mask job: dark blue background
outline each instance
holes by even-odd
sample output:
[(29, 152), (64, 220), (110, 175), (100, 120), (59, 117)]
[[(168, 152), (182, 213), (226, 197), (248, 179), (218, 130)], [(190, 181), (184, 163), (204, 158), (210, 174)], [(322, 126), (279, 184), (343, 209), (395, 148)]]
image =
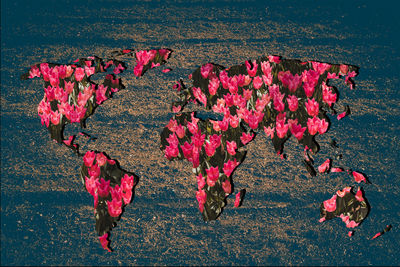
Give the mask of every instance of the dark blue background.
[[(1, 261), (1, 265), (104, 265), (108, 264), (171, 265), (200, 264), (276, 265), (281, 264), (308, 265), (398, 265), (400, 174), (399, 159), (400, 102), (399, 83), (400, 37), (397, 1), (266, 1), (248, 1), (204, 3), (199, 1), (188, 4), (184, 1), (167, 3), (154, 1), (1, 1)], [(93, 229), (92, 209), (84, 209), (92, 201), (76, 178), (79, 166), (72, 155), (63, 156), (48, 151), (48, 135), (34, 114), (36, 105), (24, 90), (38, 90), (33, 95), (36, 101), (42, 94), (39, 82), (20, 81), (19, 77), (30, 65), (56, 59), (66, 63), (80, 56), (92, 55), (97, 47), (114, 48), (141, 48), (164, 47), (185, 49), (191, 61), (189, 67), (176, 68), (177, 76), (190, 73), (194, 68), (208, 61), (224, 64), (237, 64), (248, 58), (242, 55), (237, 59), (230, 48), (256, 51), (261, 48), (271, 48), (269, 52), (287, 57), (356, 65), (360, 67), (360, 75), (356, 78), (357, 90), (342, 92), (341, 98), (354, 108), (352, 116), (334, 124), (330, 129), (341, 142), (341, 148), (347, 158), (346, 165), (367, 173), (373, 185), (363, 187), (371, 206), (371, 213), (352, 238), (346, 236), (347, 230), (339, 220), (318, 224), (318, 203), (330, 197), (336, 189), (298, 194), (301, 187), (278, 193), (249, 193), (244, 207), (240, 209), (226, 209), (220, 220), (209, 223), (202, 222), (192, 198), (182, 198), (177, 191), (192, 190), (180, 185), (172, 192), (166, 189), (155, 194), (147, 193), (135, 198), (133, 207), (128, 208), (123, 217), (139, 222), (129, 229), (123, 218), (113, 233), (115, 252), (110, 254), (101, 249)], [(71, 191), (41, 189), (38, 180), (60, 181), (57, 166), (61, 158), (75, 170), (64, 182)], [(196, 49), (218, 46), (226, 46), (225, 54), (206, 56), (202, 53), (196, 58)], [(373, 241), (367, 239), (384, 228), (388, 223), (393, 225), (392, 231)], [(148, 129), (157, 131), (168, 119), (159, 117), (156, 125), (147, 120)], [(230, 34), (218, 38), (212, 25), (222, 25)], [(289, 204), (284, 207), (264, 207), (266, 201), (279, 203), (283, 198)], [(124, 31), (139, 33), (137, 39), (123, 36)], [(265, 175), (264, 171), (256, 168), (253, 175), (261, 179)], [(40, 172), (29, 172), (28, 164), (39, 167)], [(262, 25), (270, 25), (274, 31), (266, 34)], [(30, 103), (32, 116), (27, 117), (26, 103)], [(168, 32), (150, 33), (153, 27)], [(130, 240), (126, 240), (123, 233), (133, 233)], [(165, 173), (180, 176), (166, 168)], [(299, 221), (301, 226), (291, 226), (294, 221)], [(149, 236), (157, 236), (154, 241), (148, 240)], [(158, 230), (151, 235), (149, 228)], [(118, 243), (130, 245), (118, 247)]]

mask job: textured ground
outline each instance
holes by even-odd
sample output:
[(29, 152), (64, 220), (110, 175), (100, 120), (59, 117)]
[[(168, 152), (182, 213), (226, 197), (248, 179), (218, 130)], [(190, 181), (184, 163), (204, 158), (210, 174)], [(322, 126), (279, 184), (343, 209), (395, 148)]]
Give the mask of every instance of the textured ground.
[[(48, 2), (44, 1), (2, 1), (1, 62), (1, 265), (221, 265), (381, 265), (398, 265), (397, 245), (400, 209), (399, 164), (400, 137), (399, 50), (394, 29), (399, 26), (391, 10), (371, 3), (349, 4), (344, 1), (328, 6), (320, 3), (316, 6), (310, 2), (295, 6), (291, 1), (215, 3), (208, 5), (198, 2), (188, 5), (184, 2), (164, 3), (145, 1), (140, 3), (121, 1), (89, 1), (83, 5), (76, 1)], [(217, 221), (206, 223), (202, 221), (195, 197), (196, 183), (188, 162), (167, 162), (159, 148), (159, 134), (172, 115), (168, 110), (175, 96), (171, 87), (175, 80), (190, 73), (201, 64), (212, 62), (226, 66), (239, 64), (248, 59), (254, 59), (266, 54), (274, 54), (289, 58), (359, 65), (360, 73), (356, 80), (356, 91), (338, 84), (341, 93), (338, 108), (349, 105), (353, 114), (339, 122), (334, 117), (329, 132), (319, 139), (321, 150), (316, 159), (316, 165), (335, 153), (328, 145), (328, 138), (336, 138), (344, 159), (333, 164), (367, 173), (372, 185), (363, 186), (371, 208), (371, 213), (350, 239), (347, 235), (348, 230), (339, 219), (319, 224), (319, 204), (330, 197), (335, 191), (353, 183), (347, 175), (333, 174), (310, 178), (301, 162), (302, 149), (292, 139), (284, 146), (289, 159), (283, 161), (274, 154), (272, 145), (262, 132), (248, 147), (247, 159), (234, 174), (235, 189), (247, 188), (246, 198), (241, 208), (233, 209), (233, 197), (228, 198), (228, 206)], [(87, 132), (99, 138), (83, 147), (105, 152), (119, 161), (124, 169), (135, 172), (140, 178), (135, 197), (112, 232), (112, 255), (102, 249), (95, 233), (91, 197), (84, 189), (78, 176), (81, 160), (66, 148), (51, 141), (37, 114), (37, 106), (43, 95), (41, 80), (20, 81), (19, 76), (35, 63), (48, 62), (68, 63), (78, 57), (94, 55), (105, 57), (114, 49), (127, 48), (142, 49), (168, 47), (174, 51), (167, 65), (174, 71), (164, 74), (160, 68), (148, 72), (140, 79), (133, 78), (132, 68), (123, 74), (126, 89), (101, 105), (87, 122)], [(394, 225), (392, 231), (373, 241), (367, 240), (388, 224)], [(67, 133), (77, 131), (76, 127), (67, 127)]]

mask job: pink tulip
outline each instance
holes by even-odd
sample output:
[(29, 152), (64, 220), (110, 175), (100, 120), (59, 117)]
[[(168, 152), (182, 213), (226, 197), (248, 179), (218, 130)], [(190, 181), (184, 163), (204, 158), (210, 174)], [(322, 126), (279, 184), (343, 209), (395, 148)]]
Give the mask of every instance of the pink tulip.
[(327, 103), (330, 106), (336, 102), (337, 98), (337, 97), (336, 93), (333, 93), (331, 89), (331, 87), (325, 86), (327, 85), (323, 82), (322, 86), (323, 88), (322, 93), (323, 91), (323, 102)]
[(331, 65), (327, 63), (313, 62), (312, 63), (313, 69), (319, 73), (320, 75), (322, 74), (329, 69), (330, 69)]
[(241, 194), (242, 193), (238, 192), (235, 197), (234, 207), (236, 207), (236, 208), (240, 206), (241, 198)]
[(347, 74), (349, 69), (348, 65), (341, 64), (340, 67), (340, 73), (341, 75), (345, 75)]
[(188, 161), (192, 161), (193, 159), (193, 147), (195, 147), (191, 144), (190, 144), (186, 141), (183, 146), (182, 144), (181, 146), (180, 146), (183, 152), (184, 156)]
[(74, 88), (75, 83), (71, 81), (72, 82), (69, 82), (65, 81), (64, 84), (64, 89), (67, 94), (71, 94)]
[(234, 95), (238, 93), (238, 83), (237, 78), (238, 77), (234, 76), (228, 79), (228, 88), (230, 93)]
[(96, 192), (98, 179), (94, 177), (91, 177), (89, 178), (85, 176), (85, 186), (88, 192), (94, 197)]
[(351, 187), (347, 187), (343, 188), (343, 190), (339, 190), (335, 193), (340, 197), (343, 197), (348, 193), (351, 191)]
[(83, 77), (84, 79), (85, 73), (84, 69), (79, 67), (80, 68), (76, 68), (75, 71), (75, 80), (79, 82), (82, 81)]
[(107, 90), (108, 87), (101, 84), (100, 84), (97, 89), (96, 92), (96, 103), (98, 104), (100, 104), (109, 98), (106, 96)]
[(222, 187), (223, 189), (226, 194), (230, 194), (232, 191), (232, 187), (230, 182), (228, 179), (226, 180), (222, 183)]
[(205, 179), (202, 175), (201, 172), (197, 177), (196, 175), (198, 187), (198, 190), (201, 190), (205, 185), (206, 184)]
[(333, 172), (331, 173), (336, 172), (343, 172), (344, 171), (343, 168), (337, 167), (332, 167), (330, 172)]
[(108, 196), (111, 188), (110, 185), (111, 180), (105, 181), (104, 178), (101, 178), (99, 183), (98, 179), (97, 182), (97, 187), (98, 193), (100, 197), (104, 197), (104, 198)]
[(166, 137), (166, 141), (169, 142), (167, 143), (173, 147), (178, 147), (179, 143), (177, 136), (176, 137), (175, 133), (171, 133), (167, 139)]
[(93, 165), (93, 162), (96, 156), (96, 153), (93, 151), (87, 151), (83, 157), (83, 159), (85, 166), (90, 167)]
[(270, 75), (271, 75), (272, 69), (271, 64), (270, 66), (270, 62), (266, 61), (262, 61), (264, 62), (261, 62), (261, 67), (263, 74), (267, 76)]
[(224, 117), (222, 121), (218, 121), (218, 125), (220, 130), (224, 131), (224, 132), (228, 130), (230, 119), (225, 117)]
[(275, 128), (270, 126), (268, 128), (264, 126), (264, 131), (266, 134), (266, 135), (271, 137), (271, 140), (274, 136), (274, 134)]
[(88, 167), (88, 172), (89, 176), (93, 176), (97, 178), (99, 177), (101, 172), (100, 168), (97, 164), (93, 164), (89, 169)]
[(308, 118), (307, 125), (308, 131), (310, 134), (311, 135), (315, 135), (318, 131), (320, 124), (320, 119), (318, 117), (314, 117), (311, 119), (312, 118)]
[(177, 137), (181, 139), (182, 138), (185, 136), (185, 129), (183, 125), (178, 125), (176, 129), (176, 135), (179, 136)]
[(208, 157), (212, 157), (215, 154), (216, 148), (212, 143), (208, 142), (206, 142), (205, 146), (205, 150)]
[(321, 173), (327, 172), (329, 170), (330, 164), (330, 159), (327, 159), (325, 162), (318, 167), (318, 171)]
[(207, 195), (205, 191), (206, 190), (198, 190), (196, 193), (196, 198), (199, 204), (199, 208), (200, 212), (203, 212), (204, 208), (204, 204), (206, 203)]
[(341, 120), (343, 118), (347, 115), (347, 111), (344, 112), (337, 115), (337, 120)]
[(280, 56), (277, 56), (269, 55), (268, 58), (270, 62), (273, 62), (279, 64), (281, 60), (280, 61)]
[(192, 87), (192, 91), (195, 98), (196, 98), (201, 104), (202, 102), (205, 107), (207, 103), (207, 98), (205, 94), (203, 93), (199, 87)]
[(307, 128), (308, 127), (303, 127), (299, 124), (292, 124), (290, 128), (292, 134), (299, 140), (301, 140), (303, 137), (304, 133)]
[(286, 98), (289, 108), (290, 111), (295, 112), (298, 108), (298, 98), (294, 95), (290, 95)]
[(354, 178), (357, 183), (364, 182), (366, 183), (367, 181), (364, 175), (358, 172), (354, 171), (352, 171), (352, 174)]
[(331, 199), (327, 200), (324, 201), (323, 204), (326, 211), (331, 212), (335, 211), (336, 209), (336, 200), (337, 196), (335, 193)]
[(207, 184), (211, 187), (213, 187), (214, 186), (216, 181), (218, 180), (219, 176), (219, 170), (218, 166), (216, 167), (211, 167), (208, 169), (206, 169), (207, 177)]
[(308, 100), (305, 104), (307, 111), (308, 114), (312, 117), (317, 116), (319, 112), (319, 105), (317, 101), (316, 102), (314, 98), (312, 99), (308, 99)]
[(349, 231), (348, 234), (349, 238), (350, 237), (352, 236), (354, 232), (353, 231)]
[(125, 174), (123, 178), (121, 180), (121, 187), (123, 190), (124, 191), (132, 190), (133, 187), (135, 182), (134, 181), (134, 175), (130, 176), (127, 174)]
[(98, 153), (97, 153), (96, 157), (96, 161), (99, 166), (104, 166), (107, 162), (108, 159), (107, 158), (102, 152)]
[(113, 198), (111, 202), (107, 200), (108, 212), (111, 217), (119, 217), (122, 212), (122, 201), (117, 199)]
[(228, 160), (225, 164), (224, 162), (223, 170), (224, 174), (228, 177), (232, 174), (233, 171), (239, 164), (236, 159), (235, 157), (234, 160)]
[(289, 128), (289, 124), (284, 124), (284, 121), (277, 121), (276, 124), (276, 129), (277, 135), (279, 138), (283, 138), (285, 137), (287, 132)]
[(319, 119), (319, 124), (318, 131), (320, 135), (324, 134), (327, 130), (329, 126), (329, 123), (324, 119), (320, 120)]
[(327, 79), (338, 79), (339, 77), (339, 75), (338, 77), (336, 73), (332, 73), (328, 72)]
[(164, 149), (165, 157), (170, 160), (171, 159), (175, 157), (178, 157), (179, 153), (179, 150), (177, 146), (169, 145), (171, 146), (166, 146), (165, 151)]
[(362, 189), (361, 191), (359, 187), (358, 190), (355, 196), (356, 199), (361, 202), (364, 201)]
[(219, 87), (220, 83), (219, 79), (216, 77), (209, 80), (208, 88), (210, 95), (215, 95)]
[(31, 78), (40, 77), (41, 75), (41, 73), (37, 65), (33, 65), (35, 66), (32, 66), (29, 72), (29, 78)]
[(221, 71), (219, 75), (219, 78), (221, 82), (224, 89), (228, 89), (229, 79), (228, 75), (226, 71)]
[(105, 233), (105, 234), (99, 237), (100, 242), (103, 248), (109, 252), (112, 252), (108, 246), (109, 245), (109, 241), (107, 240), (108, 236), (108, 233)]
[(260, 76), (255, 76), (257, 77), (254, 77), (253, 82), (253, 86), (257, 91), (263, 84), (263, 80)]
[(201, 75), (204, 79), (208, 78), (208, 77), (212, 72), (213, 68), (213, 64), (209, 63), (206, 64), (202, 66), (201, 67), (200, 72), (201, 70)]
[(126, 205), (130, 203), (132, 198), (133, 193), (131, 189), (130, 190), (128, 189), (129, 190), (124, 190), (121, 194), (123, 200), (125, 204)]
[(222, 135), (219, 135), (215, 134), (209, 137), (210, 142), (216, 147), (216, 148), (220, 146), (221, 142)]
[(237, 145), (235, 141), (227, 141), (226, 143), (226, 147), (229, 154), (233, 156), (234, 155), (236, 154)]
[(94, 74), (95, 72), (95, 67), (91, 67), (85, 66), (84, 68), (85, 72), (88, 77)]
[(243, 89), (243, 93), (244, 99), (248, 101), (250, 100), (252, 96), (253, 90), (248, 89), (250, 90)]
[(247, 133), (243, 132), (241, 137), (240, 138), (241, 142), (245, 145), (251, 141), (254, 137), (254, 134), (252, 133)]
[(138, 62), (136, 66), (134, 68), (134, 74), (136, 77), (140, 77), (142, 74), (144, 66), (142, 62)]
[(205, 134), (202, 135), (200, 130), (199, 128), (198, 132), (191, 137), (192, 143), (196, 147), (200, 149), (201, 149), (202, 145), (203, 146), (205, 138)]
[(253, 60), (251, 65), (250, 64), (247, 60), (245, 63), (248, 74), (252, 77), (254, 77), (255, 76), (257, 71), (258, 65), (256, 62), (256, 60)]

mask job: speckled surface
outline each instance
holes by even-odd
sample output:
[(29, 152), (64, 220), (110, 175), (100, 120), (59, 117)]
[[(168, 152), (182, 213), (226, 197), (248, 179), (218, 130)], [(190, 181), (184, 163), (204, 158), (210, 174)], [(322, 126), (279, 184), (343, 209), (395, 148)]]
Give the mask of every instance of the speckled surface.
[[(1, 265), (291, 265), (395, 265), (399, 263), (396, 250), (399, 237), (400, 157), (400, 115), (399, 50), (394, 28), (399, 26), (392, 9), (372, 2), (350, 4), (343, 1), (330, 5), (323, 3), (294, 4), (290, 1), (214, 3), (210, 4), (177, 2), (172, 3), (121, 1), (89, 1), (81, 4), (77, 1), (15, 1), (2, 3), (1, 60)], [(233, 176), (236, 189), (247, 188), (246, 198), (240, 208), (233, 208), (233, 195), (228, 200), (228, 206), (217, 221), (204, 223), (198, 210), (195, 196), (196, 182), (188, 162), (168, 162), (159, 149), (159, 134), (172, 115), (169, 104), (176, 98), (172, 89), (174, 81), (189, 74), (201, 64), (212, 62), (226, 66), (239, 64), (248, 59), (254, 59), (266, 54), (276, 54), (288, 58), (352, 64), (360, 67), (360, 73), (356, 78), (356, 91), (339, 84), (340, 100), (337, 109), (348, 104), (352, 114), (340, 121), (333, 118), (329, 132), (319, 138), (321, 150), (314, 159), (318, 165), (335, 154), (328, 144), (329, 138), (336, 138), (344, 159), (334, 161), (334, 165), (361, 171), (367, 174), (372, 184), (362, 186), (371, 207), (370, 214), (349, 239), (348, 230), (339, 219), (319, 223), (319, 205), (337, 190), (354, 183), (347, 174), (320, 175), (310, 178), (301, 162), (302, 150), (292, 139), (284, 146), (289, 159), (283, 161), (275, 154), (271, 143), (262, 132), (249, 146), (246, 159)], [(166, 47), (174, 51), (166, 67), (172, 68), (172, 72), (162, 73), (161, 68), (148, 71), (142, 78), (134, 78), (131, 67), (122, 76), (126, 88), (101, 105), (87, 122), (87, 131), (98, 139), (83, 145), (84, 149), (103, 151), (120, 162), (121, 167), (140, 176), (134, 198), (111, 235), (113, 254), (102, 249), (95, 233), (91, 196), (84, 190), (79, 178), (80, 159), (65, 147), (53, 142), (37, 116), (37, 106), (43, 95), (42, 82), (38, 79), (20, 82), (19, 77), (31, 65), (43, 62), (68, 63), (79, 57), (94, 55), (105, 57), (113, 50), (127, 48), (144, 49)], [(392, 231), (372, 241), (368, 239), (387, 225), (392, 224)], [(77, 133), (77, 126), (67, 126), (66, 133)]]

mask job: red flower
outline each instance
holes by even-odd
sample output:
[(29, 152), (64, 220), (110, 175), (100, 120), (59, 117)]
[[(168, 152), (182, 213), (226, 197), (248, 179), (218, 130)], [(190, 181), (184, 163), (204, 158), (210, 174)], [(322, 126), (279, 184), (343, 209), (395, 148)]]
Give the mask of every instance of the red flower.
[(100, 167), (96, 164), (94, 164), (89, 168), (88, 169), (89, 176), (93, 176), (97, 178), (99, 177), (101, 172)]
[(277, 56), (269, 55), (268, 58), (270, 62), (274, 62), (278, 64), (279, 64), (281, 60), (280, 61), (280, 56)]
[(94, 197), (96, 192), (98, 179), (94, 177), (91, 177), (89, 178), (85, 176), (85, 186), (88, 192)]
[(205, 191), (206, 190), (198, 190), (196, 193), (196, 198), (199, 204), (199, 208), (200, 212), (203, 212), (204, 208), (204, 204), (206, 203), (207, 195)]
[(197, 177), (196, 175), (198, 187), (198, 190), (201, 190), (205, 185), (206, 184), (205, 179), (202, 175), (201, 172)]
[(243, 132), (241, 137), (240, 138), (241, 142), (245, 145), (251, 141), (254, 137), (254, 134), (252, 133), (247, 133)]
[(329, 69), (330, 69), (331, 65), (327, 63), (313, 62), (312, 63), (313, 69), (319, 73), (320, 75), (322, 74)]
[(298, 108), (298, 98), (294, 95), (288, 95), (288, 97), (286, 98), (289, 108), (290, 111), (295, 112)]
[(284, 121), (282, 120), (278, 121), (278, 119), (276, 123), (276, 128), (277, 136), (280, 138), (284, 138), (289, 128), (289, 124), (284, 124)]
[(208, 78), (208, 76), (209, 76), (211, 72), (212, 74), (213, 66), (211, 63), (206, 63), (208, 64), (202, 65), (200, 70), (201, 74), (204, 79)]
[(166, 141), (170, 144), (169, 145), (173, 147), (178, 147), (179, 143), (177, 136), (176, 137), (175, 133), (171, 133), (167, 139), (166, 137)]
[(164, 149), (165, 157), (170, 160), (171, 159), (175, 157), (178, 157), (179, 153), (179, 150), (177, 146), (169, 145), (171, 146), (166, 146), (165, 151)]
[(205, 149), (207, 156), (212, 157), (215, 153), (216, 148), (212, 143), (208, 142), (206, 142), (205, 147)]
[(96, 156), (96, 153), (93, 151), (87, 151), (83, 157), (83, 159), (85, 166), (90, 167), (93, 165), (93, 162)]
[(210, 95), (215, 95), (217, 91), (218, 87), (219, 89), (220, 82), (218, 78), (216, 77), (215, 77), (209, 80), (209, 82), (208, 87)]
[(242, 193), (238, 192), (235, 197), (234, 207), (235, 205), (235, 207), (239, 207), (240, 206), (241, 198), (241, 194)]
[(308, 118), (307, 125), (308, 131), (310, 134), (311, 135), (315, 135), (317, 133), (320, 126), (320, 119), (318, 117), (314, 117), (311, 119), (312, 118)]
[(97, 162), (99, 166), (102, 166), (106, 164), (107, 162), (107, 157), (101, 152), (99, 153), (97, 153), (96, 158), (96, 162)]
[(318, 131), (320, 135), (321, 133), (321, 135), (326, 132), (329, 126), (329, 123), (324, 119), (320, 120), (319, 119), (319, 124)]
[(257, 89), (261, 88), (261, 87), (263, 84), (263, 80), (260, 76), (256, 76), (255, 78), (254, 76), (253, 82), (253, 86), (257, 91)]
[(292, 134), (299, 140), (301, 140), (303, 137), (304, 133), (307, 128), (305, 127), (303, 127), (299, 124), (291, 124), (291, 125), (290, 129)]
[(335, 193), (340, 197), (343, 197), (348, 193), (351, 191), (351, 187), (347, 187), (343, 188), (343, 190), (339, 190)]
[(108, 212), (111, 217), (118, 217), (122, 212), (122, 201), (115, 198), (113, 198), (111, 202), (107, 200)]
[(329, 171), (333, 173), (334, 172), (343, 172), (344, 171), (343, 168), (338, 167), (335, 167), (331, 168), (331, 171)]
[(354, 171), (352, 171), (352, 174), (356, 182), (359, 183), (362, 181), (366, 183), (367, 181), (364, 175), (358, 172)]
[(266, 135), (271, 137), (271, 140), (274, 136), (274, 134), (275, 128), (270, 126), (268, 128), (264, 126), (264, 131), (266, 134)]
[(136, 66), (134, 68), (134, 74), (136, 77), (140, 77), (142, 74), (143, 68), (144, 66), (142, 62), (138, 62)]
[(355, 196), (356, 199), (361, 202), (364, 201), (362, 189), (361, 191), (359, 187), (358, 190)]
[(212, 143), (214, 147), (218, 148), (220, 146), (221, 142), (222, 135), (219, 135), (215, 134), (211, 136), (210, 135), (209, 139), (211, 143)]
[(204, 104), (205, 107), (207, 103), (207, 98), (204, 93), (203, 93), (199, 87), (192, 87), (192, 91), (194, 96), (199, 102)]

